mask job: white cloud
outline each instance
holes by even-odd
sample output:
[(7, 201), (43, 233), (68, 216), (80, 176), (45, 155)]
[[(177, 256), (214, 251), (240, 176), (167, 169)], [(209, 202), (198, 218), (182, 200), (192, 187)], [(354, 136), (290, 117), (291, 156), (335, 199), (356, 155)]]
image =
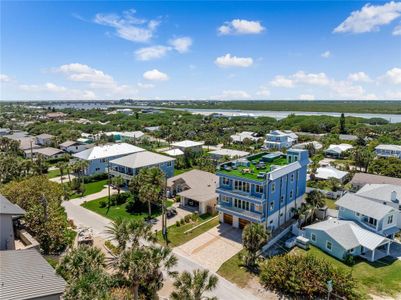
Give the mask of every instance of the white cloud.
[(394, 84), (401, 84), (401, 68), (398, 68), (396, 67), (389, 70), (385, 73), (386, 74), (382, 76), (378, 79), (381, 79), (387, 82)]
[(315, 100), (315, 96), (311, 94), (302, 94), (298, 96), (299, 100)]
[(396, 2), (392, 1), (383, 5), (375, 5), (367, 4), (363, 6), (361, 10), (357, 11), (353, 11), (349, 17), (337, 27), (332, 31), (335, 33), (345, 33), (343, 32), (359, 33), (370, 32), (379, 30), (379, 27), (390, 23), (401, 15), (401, 2)]
[(401, 91), (387, 91), (385, 94), (387, 99), (392, 100), (401, 100)]
[(325, 73), (306, 73), (303, 71), (299, 71), (287, 77), (282, 75), (277, 75), (270, 83), (273, 87), (293, 88), (295, 85), (300, 84), (312, 85), (323, 86), (330, 84), (330, 80)]
[(218, 29), (219, 34), (223, 35), (234, 34), (258, 34), (264, 31), (266, 29), (262, 26), (260, 21), (251, 21), (240, 19), (234, 19), (231, 21), (226, 22), (222, 25)]
[(184, 53), (188, 52), (192, 44), (192, 39), (189, 37), (179, 37), (181, 38), (177, 38), (169, 40), (169, 44), (174, 47), (175, 50), (180, 53)]
[(32, 93), (50, 93), (58, 99), (73, 100), (92, 100), (97, 98), (94, 92), (90, 90), (70, 89), (63, 86), (60, 86), (50, 82), (43, 84), (39, 85), (33, 84), (22, 84), (18, 86), (21, 91)]
[(138, 82), (138, 84), (137, 84), (139, 88), (146, 89), (150, 89), (155, 87), (155, 85), (150, 83), (144, 83)]
[(11, 80), (9, 76), (5, 74), (0, 74), (0, 82), (9, 82)]
[(400, 24), (396, 26), (393, 30), (392, 35), (398, 36), (401, 35), (401, 22)]
[(324, 52), (321, 54), (321, 57), (325, 58), (329, 58), (331, 56), (331, 52), (328, 50)]
[(364, 72), (358, 72), (354, 73), (350, 73), (348, 76), (348, 80), (350, 81), (357, 82), (370, 82), (371, 80), (369, 76)]
[(123, 15), (111, 14), (95, 14), (94, 22), (98, 24), (108, 26), (114, 28), (116, 31), (116, 35), (124, 39), (135, 42), (147, 42), (151, 40), (155, 31), (160, 23), (160, 20), (150, 20), (140, 19), (135, 16), (136, 11), (134, 10), (123, 11)]
[(72, 63), (70, 64), (66, 64), (59, 67), (55, 69), (57, 71), (67, 75), (69, 80), (75, 81), (88, 82), (102, 84), (112, 83), (114, 82), (113, 78), (109, 75), (105, 74), (103, 71), (92, 68), (88, 65), (77, 63)]
[(250, 99), (251, 97), (246, 91), (240, 90), (225, 90), (219, 95), (211, 97), (211, 99), (224, 100), (237, 100)]
[(256, 93), (257, 96), (265, 97), (269, 97), (271, 94), (270, 90), (265, 86), (260, 86), (258, 91)]
[(277, 87), (290, 88), (294, 87), (294, 83), (293, 80), (289, 79), (284, 76), (281, 75), (277, 75), (270, 83), (272, 86)]
[(217, 65), (220, 67), (248, 67), (252, 65), (254, 60), (250, 57), (241, 57), (233, 56), (232, 57), (230, 53), (226, 54), (226, 55), (219, 57), (216, 58), (215, 63)]
[(375, 94), (371, 93), (366, 93), (366, 92), (363, 87), (358, 85), (354, 85), (348, 81), (333, 81), (330, 87), (334, 92), (335, 93), (335, 97), (348, 100), (377, 100), (377, 96)]
[(165, 81), (169, 79), (168, 75), (156, 69), (151, 70), (147, 71), (143, 74), (143, 78), (148, 80), (157, 81)]
[(149, 47), (141, 48), (135, 51), (135, 56), (137, 60), (146, 61), (154, 59), (158, 59), (164, 57), (170, 49), (172, 48), (164, 46), (158, 45), (157, 46), (153, 46)]

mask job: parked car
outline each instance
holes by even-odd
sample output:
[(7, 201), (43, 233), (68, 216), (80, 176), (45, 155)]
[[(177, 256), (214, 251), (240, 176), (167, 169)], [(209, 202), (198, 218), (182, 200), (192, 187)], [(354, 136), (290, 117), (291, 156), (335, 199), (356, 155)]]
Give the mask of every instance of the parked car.
[(170, 207), (169, 209), (168, 207), (166, 214), (168, 218), (170, 218), (178, 214), (177, 213), (177, 212), (175, 207)]

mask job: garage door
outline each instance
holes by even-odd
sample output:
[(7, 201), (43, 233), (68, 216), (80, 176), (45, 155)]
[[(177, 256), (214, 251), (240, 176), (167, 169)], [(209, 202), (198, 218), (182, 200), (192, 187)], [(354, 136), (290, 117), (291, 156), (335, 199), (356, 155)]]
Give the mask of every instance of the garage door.
[(233, 221), (233, 219), (232, 215), (226, 214), (224, 214), (224, 223), (232, 225)]
[(248, 224), (251, 222), (249, 221), (248, 220), (239, 218), (239, 228), (242, 229)]

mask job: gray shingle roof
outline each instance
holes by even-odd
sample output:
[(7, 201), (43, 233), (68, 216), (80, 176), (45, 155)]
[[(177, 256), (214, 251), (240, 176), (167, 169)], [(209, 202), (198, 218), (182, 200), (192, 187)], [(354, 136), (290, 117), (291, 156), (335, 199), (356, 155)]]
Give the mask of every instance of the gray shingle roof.
[(14, 204), (10, 202), (7, 198), (0, 194), (0, 214), (3, 215), (12, 215), (16, 216), (19, 215), (23, 215), (25, 214), (25, 210), (24, 210), (17, 205)]
[(397, 178), (390, 177), (363, 173), (356, 173), (352, 179), (350, 183), (354, 185), (375, 184), (387, 184), (400, 185), (401, 187), (401, 179)]
[(385, 242), (389, 241), (389, 239), (367, 230), (362, 228), (353, 222), (349, 221), (333, 219), (330, 219), (325, 221), (313, 224), (304, 228), (324, 231), (327, 234), (343, 247), (346, 251), (347, 250), (354, 248), (358, 246), (362, 246), (371, 250), (373, 250)]
[(51, 139), (55, 136), (45, 133), (41, 134), (37, 136), (36, 137), (36, 138), (49, 139)]
[(63, 293), (66, 285), (65, 281), (55, 273), (55, 271), (35, 249), (31, 249), (27, 250), (18, 250), (0, 251), (0, 263), (1, 267), (0, 286), (0, 299), (15, 300), (30, 299), (49, 296), (52, 295), (59, 295)]
[(389, 202), (391, 202), (391, 195), (394, 191), (397, 201), (398, 199), (398, 203), (401, 203), (401, 186), (399, 185), (385, 184), (367, 184), (358, 191), (357, 194), (366, 198), (382, 201)]
[(176, 159), (166, 156), (162, 155), (148, 151), (143, 151), (131, 154), (110, 161), (111, 164), (115, 164), (126, 167), (131, 168), (139, 168), (148, 166), (157, 165), (166, 162), (173, 161)]
[(370, 200), (353, 193), (348, 193), (338, 200), (335, 204), (340, 207), (343, 207), (352, 211), (360, 213), (364, 215), (372, 217), (378, 220), (382, 219), (384, 217), (389, 213), (395, 209), (390, 206), (379, 203), (375, 201)]

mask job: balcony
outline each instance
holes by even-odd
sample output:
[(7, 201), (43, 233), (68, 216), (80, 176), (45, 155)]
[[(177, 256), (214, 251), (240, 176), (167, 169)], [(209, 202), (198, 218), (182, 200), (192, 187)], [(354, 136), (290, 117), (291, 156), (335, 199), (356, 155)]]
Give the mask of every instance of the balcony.
[(223, 204), (218, 204), (217, 206), (217, 210), (223, 212), (230, 214), (233, 214), (241, 218), (245, 218), (253, 222), (260, 223), (264, 221), (265, 221), (265, 217), (261, 214), (241, 209), (231, 206), (227, 206)]
[(126, 180), (130, 180), (132, 179), (134, 175), (131, 175), (124, 173), (114, 170), (110, 170), (110, 174), (113, 176), (117, 177), (120, 176), (124, 179)]
[(244, 200), (250, 201), (257, 204), (261, 204), (265, 199), (262, 197), (256, 197), (256, 196), (249, 193), (244, 192), (220, 187), (216, 189), (216, 193), (220, 193), (231, 197), (238, 198)]

